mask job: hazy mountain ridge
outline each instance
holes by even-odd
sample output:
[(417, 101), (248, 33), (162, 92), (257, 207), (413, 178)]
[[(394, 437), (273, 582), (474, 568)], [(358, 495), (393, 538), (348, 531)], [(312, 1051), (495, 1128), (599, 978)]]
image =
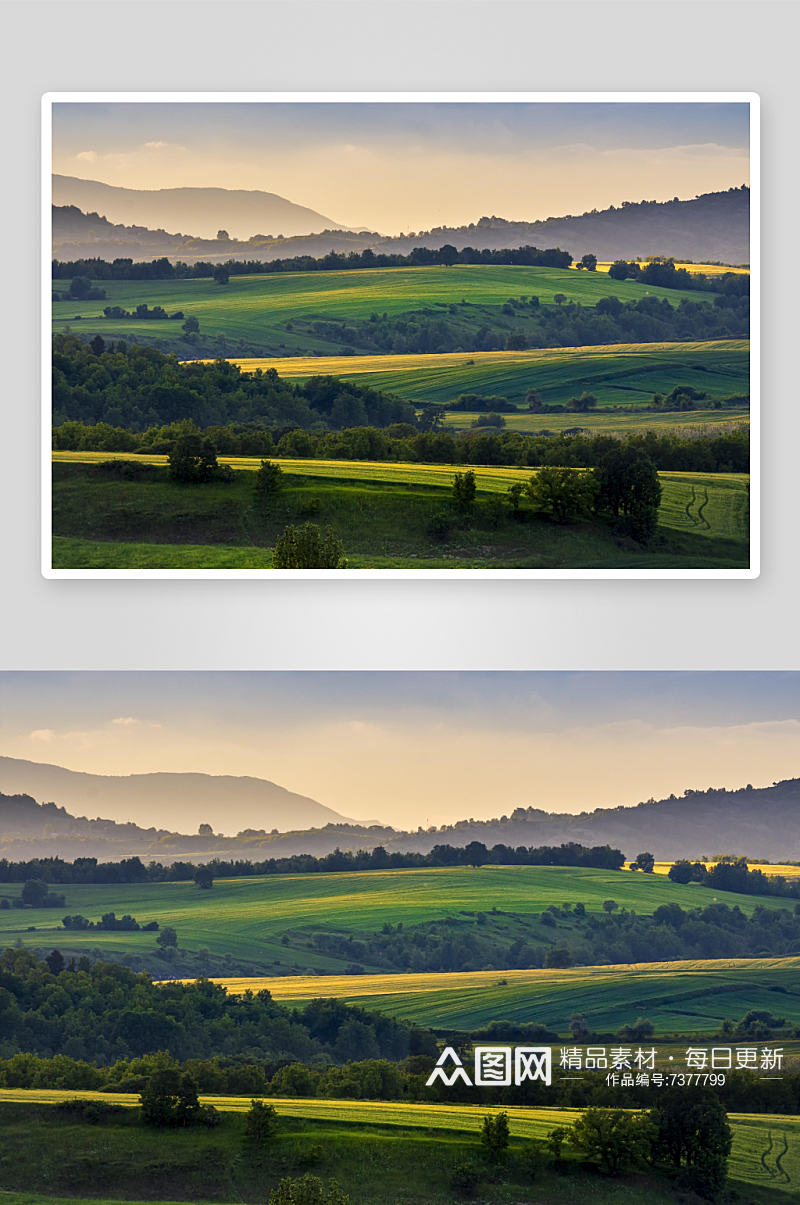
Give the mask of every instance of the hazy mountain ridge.
[(219, 228), (232, 231), (235, 236), (263, 230), (290, 236), (338, 226), (336, 222), (312, 209), (292, 202), (276, 194), (259, 190), (231, 190), (217, 187), (140, 190), (108, 185), (100, 182), (54, 174), (52, 178), (52, 203), (57, 206), (77, 206), (80, 210), (102, 212), (111, 223), (131, 222), (151, 230), (190, 229), (203, 238), (214, 238)]
[[(800, 779), (789, 779), (764, 788), (689, 790), (683, 796), (577, 814), (549, 813), (537, 808), (517, 808), (509, 815), (482, 821), (466, 820), (436, 828), (406, 832), (386, 825), (349, 822), (340, 818), (323, 826), (275, 832), (243, 828), (236, 837), (195, 836), (99, 819), (75, 818), (54, 803), (40, 805), (28, 794), (14, 798), (0, 795), (0, 855), (14, 861), (56, 854), (67, 860), (86, 855), (112, 861), (135, 853), (162, 861), (241, 857), (256, 861), (308, 853), (321, 855), (337, 849), (354, 850), (382, 846), (390, 852), (429, 852), (437, 843), (463, 847), (471, 841), (529, 847), (575, 842), (588, 846), (609, 844), (631, 858), (646, 850), (662, 861), (728, 852), (776, 862), (800, 860)], [(169, 776), (151, 775), (137, 778), (164, 778)]]
[[(31, 821), (33, 825), (49, 824), (59, 836), (124, 836), (127, 842), (135, 836), (133, 830), (147, 834), (147, 841), (170, 832), (157, 823), (169, 815), (172, 824), (196, 833), (200, 823), (209, 823), (216, 829), (224, 815), (226, 825), (235, 831), (256, 825), (267, 830), (282, 830), (352, 822), (348, 818), (314, 800), (263, 779), (251, 777), (169, 773), (111, 776), (86, 774), (48, 765), (0, 756), (0, 790), (10, 794), (22, 794), (45, 800), (56, 799), (62, 810)], [(9, 831), (4, 809), (0, 811), (0, 835), (29, 837), (30, 824), (20, 825), (21, 810), (14, 812), (16, 829)], [(96, 821), (70, 815), (63, 808), (91, 809), (97, 817)], [(101, 819), (97, 813), (101, 808), (112, 819)], [(128, 817), (136, 816), (136, 823), (128, 824)]]
[(326, 227), (281, 237), (256, 233), (243, 240), (173, 234), (140, 226), (115, 225), (105, 217), (85, 213), (82, 222), (74, 215), (75, 202), (53, 206), (53, 257), (65, 261), (87, 257), (149, 259), (164, 255), (187, 262), (256, 259), (264, 262), (303, 255), (320, 257), (332, 251), (343, 252), (371, 249), (379, 253), (406, 254), (419, 246), (437, 249), (448, 243), (459, 248), (494, 249), (524, 246), (561, 247), (577, 259), (591, 252), (602, 262), (661, 254), (698, 262), (705, 260), (734, 264), (749, 263), (750, 190), (745, 188), (707, 194), (685, 201), (627, 203), (601, 211), (534, 222), (514, 221), (498, 217), (483, 217), (476, 223), (459, 227), (444, 226), (413, 234), (388, 237), (375, 232), (337, 228), (317, 214)]

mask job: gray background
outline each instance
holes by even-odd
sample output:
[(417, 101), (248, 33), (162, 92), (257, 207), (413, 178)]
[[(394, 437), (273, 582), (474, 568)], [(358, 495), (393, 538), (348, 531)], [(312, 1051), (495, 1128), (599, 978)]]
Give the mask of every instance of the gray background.
[[(15, 237), (2, 272), (3, 423), (2, 485), (3, 606), (1, 668), (609, 668), (798, 668), (798, 530), (798, 304), (796, 263), (798, 123), (796, 40), (798, 5), (779, 2), (557, 2), (314, 2), (28, 2), (0, 4), (3, 39), (2, 229)], [(39, 573), (39, 101), (43, 92), (72, 90), (486, 90), (753, 90), (762, 96), (763, 214), (763, 448), (762, 575), (757, 581), (366, 581), (345, 575), (337, 581), (45, 581)]]

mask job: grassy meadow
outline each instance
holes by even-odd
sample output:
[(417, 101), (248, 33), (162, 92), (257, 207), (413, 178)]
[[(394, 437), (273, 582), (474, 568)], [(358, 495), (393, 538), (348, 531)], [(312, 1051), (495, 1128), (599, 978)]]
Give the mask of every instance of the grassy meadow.
[[(449, 1183), (455, 1165), (480, 1157), (479, 1132), (486, 1106), (409, 1104), (344, 1100), (270, 1099), (279, 1115), (279, 1129), (261, 1166), (254, 1166), (242, 1153), (242, 1111), (250, 1105), (246, 1098), (202, 1097), (222, 1112), (221, 1126), (213, 1130), (154, 1131), (137, 1125), (137, 1096), (73, 1091), (67, 1096), (122, 1106), (124, 1111), (101, 1126), (81, 1124), (52, 1109), (65, 1093), (0, 1089), (0, 1123), (4, 1139), (0, 1152), (3, 1199), (10, 1205), (68, 1205), (86, 1198), (99, 1202), (159, 1200), (245, 1203), (263, 1201), (283, 1176), (299, 1176), (310, 1170), (325, 1181), (333, 1176), (355, 1205), (444, 1205), (457, 1199)], [(574, 1122), (580, 1110), (508, 1107), (511, 1142), (507, 1167), (490, 1173), (478, 1192), (480, 1201), (513, 1205), (658, 1205), (677, 1200), (671, 1181), (642, 1172), (606, 1178), (582, 1162), (568, 1146), (560, 1173), (547, 1163), (534, 1179), (524, 1175), (516, 1160), (531, 1139), (542, 1141), (552, 1128)], [(733, 1146), (729, 1163), (729, 1188), (744, 1205), (789, 1205), (800, 1200), (800, 1148), (797, 1118), (780, 1115), (732, 1113)]]
[(219, 457), (238, 470), (234, 483), (184, 487), (168, 479), (166, 456), (137, 454), (136, 461), (155, 469), (135, 483), (104, 475), (97, 466), (108, 460), (130, 458), (121, 453), (53, 452), (53, 565), (58, 568), (269, 568), (275, 539), (287, 524), (311, 520), (323, 527), (330, 525), (343, 542), (349, 568), (529, 568), (630, 567), (744, 568), (748, 563), (748, 478), (742, 474), (662, 473), (663, 492), (657, 541), (648, 551), (622, 545), (608, 525), (589, 522), (560, 525), (527, 510), (524, 522), (514, 522), (508, 507), (497, 516), (489, 506), (491, 499), (503, 496), (512, 482), (529, 480), (536, 470), (474, 466), (478, 488), (477, 504), (469, 517), (452, 513), (452, 528), (444, 536), (428, 532), (432, 516), (450, 507), (452, 481), (462, 466), (309, 459), (280, 459), (287, 486), (267, 511), (256, 508), (252, 476), (260, 460)]
[[(606, 275), (562, 269), (496, 265), (456, 265), (448, 269), (440, 266), (235, 276), (223, 287), (210, 278), (163, 281), (102, 281), (107, 297), (102, 301), (58, 300), (52, 307), (53, 330), (62, 332), (68, 324), (81, 331), (91, 323), (105, 338), (175, 340), (180, 336), (179, 324), (163, 320), (106, 319), (102, 314), (105, 306), (118, 306), (131, 312), (141, 303), (197, 317), (202, 331), (214, 337), (221, 332), (230, 342), (269, 343), (285, 354), (330, 352), (332, 342), (292, 328), (297, 321), (351, 322), (378, 312), (391, 316), (429, 310), (429, 317), (450, 316), (453, 308), (466, 329), (479, 327), (488, 313), (515, 297), (537, 295), (542, 305), (552, 305), (556, 293), (585, 306), (593, 306), (601, 297), (616, 296), (625, 301), (650, 295), (677, 305), (682, 299), (712, 301), (713, 294), (643, 286), (631, 281), (614, 281)], [(63, 292), (66, 282), (54, 281), (54, 291)]]
[(408, 1019), (435, 1029), (473, 1030), (499, 1019), (516, 1023), (535, 1021), (558, 1033), (566, 1034), (569, 1018), (577, 1012), (584, 1014), (595, 1032), (614, 1033), (629, 1019), (644, 1015), (654, 1024), (659, 1040), (685, 1032), (712, 1037), (726, 1018), (740, 1018), (752, 1009), (774, 1011), (778, 997), (780, 1014), (793, 1024), (800, 1024), (800, 957), (757, 959), (732, 959), (519, 971), (347, 976), (221, 980), (232, 993), (268, 988), (278, 1000), (300, 1001), (327, 996)]
[[(655, 391), (667, 393), (677, 384), (688, 385), (707, 394), (709, 399), (749, 393), (749, 340), (728, 339), (704, 342), (629, 344), (535, 350), (379, 356), (321, 356), (261, 359), (228, 357), (244, 371), (273, 368), (286, 380), (305, 380), (312, 376), (330, 374), (397, 395), (417, 403), (447, 403), (462, 394), (501, 396), (521, 407), (528, 389), (536, 388), (546, 405), (562, 404), (586, 391), (596, 394), (600, 413), (561, 415), (538, 414), (505, 415), (509, 427), (521, 430), (559, 429), (557, 421), (567, 426), (589, 427), (601, 421), (613, 430), (626, 415), (613, 413), (613, 406), (649, 405)], [(720, 420), (719, 410), (702, 409), (689, 413), (636, 415), (639, 425), (668, 420), (682, 424)], [(448, 423), (466, 425), (471, 414), (449, 414)], [(728, 418), (748, 413), (746, 406), (724, 411)]]
[[(714, 894), (696, 884), (678, 885), (661, 876), (568, 867), (486, 866), (479, 869), (452, 867), (346, 873), (295, 874), (216, 880), (211, 891), (200, 890), (191, 882), (121, 885), (65, 885), (65, 904), (57, 909), (0, 909), (0, 947), (21, 943), (46, 953), (56, 945), (67, 957), (93, 951), (96, 957), (111, 957), (163, 977), (225, 976), (226, 958), (235, 976), (280, 978), (285, 975), (321, 975), (319, 994), (369, 990), (369, 978), (340, 980), (352, 956), (336, 956), (318, 949), (314, 935), (375, 933), (387, 923), (406, 927), (447, 919), (466, 931), (480, 925), (504, 944), (519, 937), (547, 948), (557, 939), (581, 941), (579, 918), (560, 919), (556, 929), (542, 930), (538, 914), (552, 904), (583, 903), (588, 913), (602, 914), (602, 903), (611, 897), (621, 907), (647, 916), (664, 903), (679, 903), (684, 909), (711, 904)], [(141, 924), (154, 920), (175, 928), (182, 953), (175, 968), (157, 957), (154, 933), (63, 929), (62, 916), (80, 914), (95, 922), (108, 911), (132, 915)], [(477, 994), (475, 1007), (505, 1014), (511, 1005), (525, 1009), (525, 987), (519, 999), (511, 989), (513, 975), (532, 975), (531, 983), (553, 982), (574, 983), (574, 972), (515, 972), (458, 982)], [(767, 960), (762, 969), (792, 983), (800, 974), (793, 960)], [(402, 1015), (413, 1006), (400, 976), (390, 976), (397, 999), (390, 1007)], [(750, 915), (759, 902), (758, 897), (726, 893), (724, 902)], [(452, 1006), (444, 989), (438, 1003), (428, 999), (426, 989), (416, 1006), (435, 1012)], [(0, 896), (15, 897), (22, 890), (18, 884), (1, 884)], [(365, 971), (380, 972), (381, 992), (388, 986), (385, 971), (365, 963)], [(496, 978), (508, 978), (508, 988), (497, 989)], [(620, 1008), (629, 1022), (627, 996)], [(664, 980), (674, 973), (670, 968), (659, 972)], [(419, 991), (418, 976), (406, 982)], [(492, 1005), (491, 996), (498, 989), (501, 998)], [(310, 985), (292, 986), (291, 990), (309, 990)], [(732, 971), (747, 976), (747, 966)], [(207, 949), (207, 960), (196, 952)]]

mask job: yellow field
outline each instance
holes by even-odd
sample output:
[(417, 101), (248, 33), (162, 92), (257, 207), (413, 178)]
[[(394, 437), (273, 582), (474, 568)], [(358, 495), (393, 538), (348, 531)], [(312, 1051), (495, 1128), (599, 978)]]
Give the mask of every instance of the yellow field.
[(665, 975), (687, 977), (696, 974), (728, 973), (741, 970), (756, 976), (775, 969), (800, 971), (800, 956), (785, 958), (742, 958), (613, 965), (592, 967), (439, 973), (356, 975), (294, 976), (271, 978), (221, 978), (213, 980), (234, 994), (268, 989), (275, 999), (296, 1001), (323, 998), (353, 998), (369, 996), (456, 992), (499, 986), (501, 980), (509, 987), (529, 985), (531, 990), (554, 989), (557, 985), (599, 987), (606, 983), (617, 983), (623, 975), (628, 983), (635, 979), (645, 989), (650, 981), (662, 980)]
[(595, 345), (522, 351), (460, 352), (429, 354), (409, 354), (341, 356), (297, 356), (263, 359), (226, 357), (230, 362), (249, 372), (274, 368), (282, 378), (291, 379), (322, 375), (353, 375), (389, 371), (393, 374), (422, 371), (427, 373), (475, 367), (497, 367), (505, 371), (514, 366), (536, 369), (562, 363), (567, 357), (572, 365), (584, 358), (591, 360), (594, 371), (605, 360), (615, 372), (624, 366), (626, 357), (633, 357), (638, 364), (645, 352), (650, 358), (673, 353), (682, 359), (694, 351), (737, 351), (750, 344), (746, 339), (703, 342)]

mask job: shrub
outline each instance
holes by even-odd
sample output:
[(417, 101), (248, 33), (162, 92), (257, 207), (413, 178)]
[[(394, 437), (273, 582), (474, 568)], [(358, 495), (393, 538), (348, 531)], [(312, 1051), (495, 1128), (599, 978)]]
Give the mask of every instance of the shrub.
[(255, 475), (255, 489), (258, 498), (264, 501), (271, 500), (283, 488), (285, 481), (283, 471), (279, 465), (270, 461), (262, 461), (260, 466)]
[(220, 479), (220, 474), (215, 447), (209, 438), (202, 438), (199, 434), (187, 433), (179, 437), (174, 448), (169, 455), (169, 476), (183, 483), (207, 483)]
[(457, 506), (461, 509), (468, 509), (474, 503), (477, 491), (476, 482), (476, 476), (474, 470), (468, 470), (464, 472), (455, 474), (452, 487), (452, 496)]
[(262, 1152), (276, 1132), (278, 1116), (274, 1106), (259, 1100), (253, 1099), (245, 1118), (245, 1144), (255, 1153)]
[(277, 539), (272, 559), (273, 569), (343, 569), (348, 567), (344, 556), (344, 546), (331, 527), (327, 527), (324, 535), (316, 524), (307, 522), (299, 526), (289, 525)]
[(271, 1192), (269, 1197), (270, 1205), (349, 1205), (349, 1198), (334, 1179), (330, 1179), (326, 1190), (322, 1180), (308, 1173), (298, 1178), (286, 1178), (280, 1181), (278, 1187)]
[(443, 509), (432, 514), (429, 519), (426, 528), (427, 533), (430, 538), (443, 541), (450, 535), (453, 525), (453, 518), (451, 514)]
[(450, 1186), (455, 1193), (462, 1197), (470, 1197), (474, 1196), (483, 1177), (483, 1170), (473, 1162), (465, 1162), (455, 1166), (450, 1179)]
[(487, 1114), (484, 1118), (480, 1134), (481, 1143), (485, 1149), (488, 1157), (494, 1161), (504, 1157), (508, 1147), (510, 1135), (509, 1130), (508, 1115), (505, 1111), (495, 1115)]

